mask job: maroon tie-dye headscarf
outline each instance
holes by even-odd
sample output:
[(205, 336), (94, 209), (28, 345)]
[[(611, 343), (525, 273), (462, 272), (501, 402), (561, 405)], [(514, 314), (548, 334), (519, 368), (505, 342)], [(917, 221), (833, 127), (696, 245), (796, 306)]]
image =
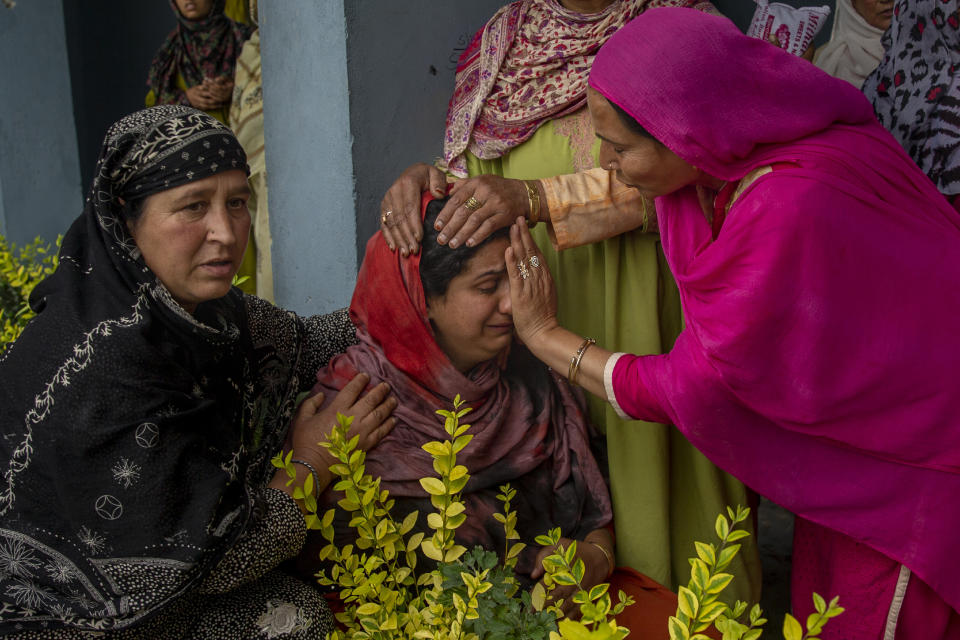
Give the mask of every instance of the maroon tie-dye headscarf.
[[(490, 516), (502, 507), (496, 498), (500, 485), (508, 482), (519, 491), (513, 505), (519, 514), (518, 531), (526, 542), (558, 525), (566, 536), (579, 537), (610, 522), (612, 514), (607, 486), (591, 448), (592, 435), (580, 399), (566, 383), (516, 343), (507, 358), (482, 363), (465, 375), (456, 369), (434, 339), (428, 320), (419, 269), (420, 254), (406, 257), (390, 250), (379, 231), (368, 243), (350, 309), (360, 343), (334, 359), (320, 372), (314, 391), (325, 391), (328, 403), (357, 372), (369, 373), (372, 386), (387, 380), (400, 403), (394, 414), (399, 423), (367, 456), (367, 469), (397, 501), (396, 509), (401, 515), (417, 508), (420, 512), (419, 525), (426, 527), (426, 515), (433, 509), (418, 479), (435, 475), (432, 458), (420, 447), (426, 442), (448, 438), (436, 409), (449, 409), (457, 393), (473, 410), (463, 420), (471, 425), (472, 441), (457, 457), (472, 475), (465, 489), (468, 519), (456, 533), (461, 545), (479, 545), (503, 553), (505, 542), (502, 526)], [(537, 551), (531, 545), (520, 559), (517, 571), (529, 574)], [(329, 489), (323, 499), (331, 505), (339, 498)]]

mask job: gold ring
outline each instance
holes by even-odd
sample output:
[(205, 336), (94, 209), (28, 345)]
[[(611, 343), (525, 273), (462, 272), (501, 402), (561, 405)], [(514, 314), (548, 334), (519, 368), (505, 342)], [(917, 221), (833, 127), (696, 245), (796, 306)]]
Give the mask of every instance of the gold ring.
[(462, 205), (471, 211), (476, 211), (483, 206), (483, 202), (479, 201), (475, 196), (471, 195)]
[(392, 213), (392, 210), (388, 210), (382, 214), (380, 218), (381, 225), (387, 227), (391, 226), (388, 223), (388, 222)]

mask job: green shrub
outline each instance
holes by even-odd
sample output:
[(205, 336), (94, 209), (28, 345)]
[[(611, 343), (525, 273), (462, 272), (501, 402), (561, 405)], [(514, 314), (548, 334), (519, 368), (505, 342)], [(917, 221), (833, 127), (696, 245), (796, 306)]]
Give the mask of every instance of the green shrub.
[[(394, 503), (379, 482), (365, 473), (365, 452), (357, 448), (358, 438), (346, 439), (351, 419), (341, 416), (325, 446), (339, 462), (329, 469), (335, 477), (334, 489), (344, 494), (337, 507), (349, 514), (350, 525), (357, 533), (356, 543), (338, 547), (334, 542), (334, 509), (318, 515), (312, 475), (307, 476), (302, 487), (294, 488), (294, 497), (305, 501), (308, 529), (318, 529), (327, 542), (319, 557), (333, 566), (317, 574), (319, 584), (337, 587), (346, 610), (336, 616), (346, 630), (332, 632), (330, 639), (397, 639), (419, 638), (477, 640), (586, 638), (624, 638), (628, 630), (617, 626), (613, 618), (632, 602), (622, 591), (618, 605), (612, 605), (607, 584), (574, 593), (573, 601), (580, 605), (581, 621), (560, 620), (562, 601), (549, 600), (544, 592), (536, 603), (530, 592), (521, 591), (513, 570), (523, 546), (515, 529), (516, 513), (510, 508), (515, 492), (508, 484), (501, 487), (499, 497), (504, 511), (494, 516), (504, 527), (507, 543), (502, 564), (496, 554), (479, 546), (470, 551), (454, 541), (455, 530), (467, 519), (461, 494), (470, 477), (467, 468), (457, 463), (457, 454), (470, 443), (469, 426), (459, 422), (471, 409), (463, 406), (458, 395), (452, 411), (440, 411), (449, 440), (424, 444), (422, 448), (432, 455), (437, 476), (420, 480), (435, 510), (426, 517), (432, 534), (412, 533), (419, 515), (414, 511), (398, 523), (391, 514)], [(561, 544), (544, 562), (544, 582), (550, 590), (555, 585), (579, 585), (585, 569), (573, 543), (566, 550)], [(286, 470), (291, 485), (297, 478), (291, 452), (274, 458), (273, 465)], [(438, 564), (431, 570), (417, 572), (419, 553)], [(561, 536), (559, 528), (538, 539), (543, 544), (557, 544)]]
[(58, 262), (57, 252), (62, 238), (58, 237), (54, 247), (39, 238), (19, 249), (0, 235), (0, 353), (4, 352), (9, 344), (18, 337), (29, 320), (35, 315), (30, 308), (28, 302), (30, 294), (36, 285), (56, 269)]

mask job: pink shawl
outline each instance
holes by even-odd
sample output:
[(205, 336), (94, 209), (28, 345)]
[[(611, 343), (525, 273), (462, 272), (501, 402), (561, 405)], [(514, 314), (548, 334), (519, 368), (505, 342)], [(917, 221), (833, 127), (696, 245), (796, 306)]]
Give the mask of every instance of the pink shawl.
[[(496, 498), (500, 486), (508, 481), (518, 491), (512, 507), (518, 512), (517, 530), (529, 546), (518, 560), (518, 572), (530, 573), (538, 549), (532, 538), (560, 525), (565, 536), (580, 537), (610, 522), (612, 517), (609, 494), (603, 474), (590, 448), (595, 432), (589, 427), (581, 401), (565, 382), (517, 344), (506, 359), (482, 363), (466, 375), (459, 372), (436, 343), (426, 315), (425, 299), (419, 272), (420, 254), (405, 258), (389, 250), (379, 231), (368, 243), (350, 309), (360, 343), (335, 358), (318, 373), (315, 391), (325, 391), (328, 402), (360, 370), (371, 375), (371, 386), (387, 380), (400, 403), (394, 414), (399, 423), (367, 456), (367, 469), (396, 500), (395, 517), (419, 509), (419, 524), (426, 528), (426, 514), (433, 510), (418, 479), (436, 476), (431, 456), (420, 448), (426, 441), (448, 439), (436, 409), (449, 409), (457, 393), (473, 410), (464, 420), (471, 425), (472, 443), (458, 455), (458, 463), (466, 466), (472, 476), (463, 492), (469, 518), (457, 531), (457, 539), (468, 548), (478, 544), (502, 554), (506, 543), (502, 526), (491, 517), (503, 506)], [(331, 505), (342, 496), (329, 488), (322, 500)]]
[(703, 0), (616, 0), (603, 11), (593, 14), (581, 14), (566, 9), (556, 0), (518, 0), (501, 8), (475, 36), (458, 61), (454, 93), (449, 103), (441, 167), (463, 178), (467, 172), (463, 153), (467, 150), (482, 159), (497, 158), (528, 139), (543, 122), (572, 113), (585, 105), (587, 80), (593, 57), (610, 36), (645, 8), (652, 6), (698, 6), (711, 11), (714, 6)]
[(724, 180), (738, 180), (754, 168), (787, 161), (797, 165), (764, 175), (748, 187), (732, 207), (715, 242), (692, 186), (656, 200), (664, 249), (681, 291), (687, 326), (670, 353), (659, 356), (626, 356), (617, 361), (612, 380), (617, 403), (629, 414), (672, 422), (708, 457), (748, 485), (805, 518), (845, 534), (908, 566), (954, 608), (960, 610), (960, 557), (953, 547), (960, 531), (960, 394), (956, 378), (960, 349), (960, 218), (889, 134), (874, 120), (869, 103), (854, 87), (766, 43), (743, 36), (730, 21), (682, 9), (650, 10), (615, 35), (597, 55), (589, 84), (635, 117), (646, 129), (686, 161)]

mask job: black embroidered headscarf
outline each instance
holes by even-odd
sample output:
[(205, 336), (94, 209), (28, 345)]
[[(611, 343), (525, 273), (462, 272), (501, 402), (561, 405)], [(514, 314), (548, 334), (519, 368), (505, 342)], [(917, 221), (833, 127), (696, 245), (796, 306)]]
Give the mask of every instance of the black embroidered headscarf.
[(192, 87), (201, 84), (204, 78), (227, 76), (231, 81), (234, 76), (235, 64), (244, 43), (252, 33), (253, 28), (233, 21), (223, 15), (225, 0), (214, 0), (211, 10), (205, 19), (194, 21), (184, 18), (179, 11), (174, 0), (169, 0), (178, 22), (155, 55), (150, 68), (147, 85), (156, 94), (157, 104), (187, 104), (184, 92), (177, 85), (177, 74), (182, 75), (187, 86)]
[(69, 626), (84, 629), (108, 629), (132, 626), (199, 583), (239, 538), (257, 503), (253, 497), (270, 477), (269, 457), (280, 448), (298, 390), (291, 380), (291, 367), (269, 340), (257, 335), (254, 349), (243, 295), (236, 288), (220, 299), (200, 303), (193, 316), (185, 311), (146, 265), (124, 222), (120, 198), (128, 201), (229, 170), (247, 168), (243, 150), (229, 129), (208, 115), (186, 106), (161, 106), (137, 112), (116, 123), (107, 134), (83, 213), (64, 237), (58, 270), (35, 289), (30, 303), (39, 314), (0, 359), (0, 604), (0, 635), (20, 629)]

